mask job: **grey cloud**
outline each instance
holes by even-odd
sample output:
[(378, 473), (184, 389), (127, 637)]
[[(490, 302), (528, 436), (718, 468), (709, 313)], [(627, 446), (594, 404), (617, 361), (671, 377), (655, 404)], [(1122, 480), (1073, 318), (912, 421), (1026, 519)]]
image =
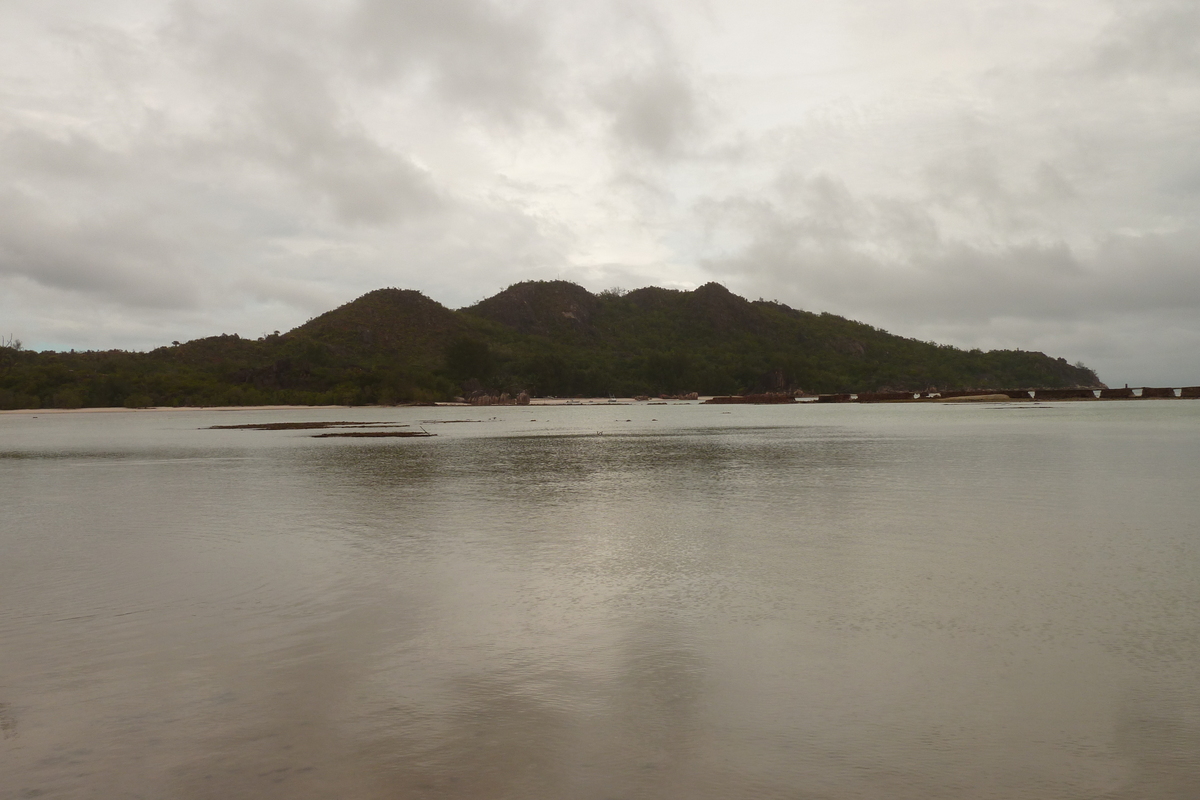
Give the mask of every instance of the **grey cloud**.
[(676, 65), (659, 63), (633, 73), (616, 78), (597, 92), (598, 102), (611, 115), (613, 135), (619, 143), (660, 158), (676, 155), (701, 128), (701, 104), (696, 90), (688, 76)]
[(840, 260), (852, 260), (869, 252), (912, 253), (942, 246), (941, 234), (926, 205), (895, 197), (858, 198), (836, 177), (821, 173), (808, 177), (787, 171), (761, 193), (702, 200), (695, 209), (705, 224), (709, 251), (719, 260), (734, 257), (733, 253), (756, 253), (756, 258), (770, 261), (789, 260), (802, 253), (842, 253)]
[(379, 144), (350, 121), (343, 120), (326, 87), (305, 70), (297, 69), (287, 79), (277, 74), (252, 105), (253, 116), (244, 134), (247, 153), (256, 155), (327, 199), (340, 220), (352, 223), (380, 223), (429, 212), (443, 204), (431, 176), (408, 158)]
[(1135, 386), (1196, 384), (1200, 369), (1200, 333), (1194, 323), (1200, 304), (1200, 238), (1192, 234), (1152, 237), (1111, 237), (1093, 254), (1077, 253), (1061, 242), (1044, 246), (1009, 246), (988, 250), (953, 242), (913, 259), (835, 244), (817, 245), (801, 231), (777, 226), (773, 237), (756, 238), (737, 252), (704, 261), (709, 273), (746, 294), (775, 297), (811, 310), (825, 310), (866, 321), (903, 335), (969, 347), (1039, 350), (1086, 363), (1110, 383), (1132, 382)]
[(71, 132), (61, 139), (52, 137), (38, 131), (17, 128), (0, 138), (0, 162), (9, 173), (26, 172), (53, 179), (80, 180), (103, 180), (112, 179), (128, 173), (129, 166), (124, 156), (77, 132)]
[(547, 91), (556, 67), (545, 45), (542, 19), (544, 12), (536, 5), (515, 9), (485, 0), (360, 0), (349, 14), (345, 29), (351, 59), (369, 73), (385, 77), (426, 76), (436, 97), (511, 122), (529, 112), (555, 117), (556, 111)]
[(1147, 0), (1135, 4), (1119, 3), (1115, 5), (1113, 20), (1104, 32), (1095, 51), (1095, 68), (1103, 74), (1118, 77), (1141, 73), (1156, 73), (1162, 75), (1194, 76), (1200, 66), (1200, 6), (1189, 0)]
[(377, 274), (393, 285), (403, 277), (419, 275), (421, 288), (446, 305), (456, 307), (471, 304), (518, 281), (534, 278), (554, 278), (568, 261), (566, 254), (571, 245), (572, 232), (560, 224), (535, 218), (502, 206), (474, 206), (455, 209), (452, 223), (425, 224), (415, 228), (403, 254), (388, 252), (382, 254)]
[(189, 307), (195, 303), (199, 293), (197, 284), (181, 270), (170, 242), (154, 233), (149, 222), (121, 212), (82, 214), (61, 213), (46, 201), (15, 190), (0, 193), (0, 274), (22, 276), (48, 286), (80, 292), (95, 293), (108, 298), (119, 297), (130, 304), (160, 307)]
[(298, 309), (312, 316), (319, 315), (344, 302), (330, 287), (314, 280), (297, 278), (285, 275), (261, 277), (251, 275), (233, 282), (233, 286), (239, 293), (243, 293), (259, 303), (280, 303), (292, 309)]
[[(250, 2), (234, 4), (176, 3), (165, 25), (144, 30), (142, 47), (121, 46), (121, 59), (143, 59), (137, 80), (127, 70), (88, 72), (102, 104), (71, 109), (73, 116), (0, 108), (0, 177), (13, 188), (0, 198), (0, 275), (24, 277), (43, 286), (137, 309), (269, 302), (301, 312), (296, 324), (324, 298), (340, 302), (383, 284), (442, 289), (444, 300), (475, 293), (462, 282), (512, 281), (563, 259), (557, 234), (518, 208), (488, 197), (459, 196), (357, 116), (363, 105), (390, 88), (366, 83), (345, 68), (353, 43), (344, 9), (298, 3)], [(487, 3), (409, 4), (401, 9), (424, 24), (416, 33), (427, 66), (434, 59), (457, 103), (501, 101), (471, 96), (470, 78), (499, 74), (516, 58), (539, 59), (527, 23)], [(75, 50), (82, 66), (95, 65), (106, 42), (129, 37), (68, 26), (54, 34), (58, 50)], [(153, 336), (146, 344), (212, 332), (201, 327)], [(507, 44), (486, 49), (486, 39), (508, 24)], [(53, 98), (30, 93), (24, 102), (57, 111)], [(424, 115), (431, 107), (419, 98), (404, 97), (408, 109)], [(354, 9), (387, 17), (380, 4), (360, 3)], [(471, 65), (472, 37), (480, 38), (482, 56)], [(534, 78), (508, 73), (509, 87)], [(78, 124), (94, 112), (103, 125)], [(466, 36), (456, 25), (472, 21)]]
[(969, 203), (992, 216), (997, 205), (1007, 204), (1009, 193), (1001, 176), (997, 158), (989, 148), (976, 146), (962, 151), (949, 153), (925, 167), (925, 175), (928, 185), (934, 189), (931, 199), (943, 205), (958, 206), (964, 202)]
[(1200, 106), (1193, 77), (1198, 13), (1192, 3), (1125, 4), (1099, 36), (1077, 36), (1072, 47), (963, 79), (958, 95), (912, 116), (869, 115), (865, 129), (837, 122), (822, 130), (806, 118), (756, 142), (743, 156), (747, 168), (781, 176), (722, 194), (710, 194), (695, 206), (708, 236), (695, 251), (709, 273), (752, 295), (776, 296), (794, 305), (844, 314), (909, 334), (972, 346), (1038, 348), (1081, 359), (1105, 371), (1195, 382), (1200, 360), (1178, 343), (1200, 339), (1194, 320), (1200, 309), (1200, 197), (1194, 137)]
[(405, 156), (380, 144), (366, 133), (345, 104), (339, 102), (330, 81), (327, 59), (307, 46), (319, 21), (300, 17), (281, 27), (275, 36), (248, 36), (229, 21), (206, 18), (191, 5), (182, 7), (171, 34), (191, 47), (195, 56), (217, 80), (216, 91), (220, 116), (211, 148), (274, 169), (326, 199), (339, 219), (345, 222), (378, 224), (434, 209), (442, 202), (430, 176)]
[(830, 309), (927, 323), (1002, 318), (1071, 320), (1096, 319), (1112, 314), (1200, 309), (1200, 235), (1190, 230), (1170, 234), (1108, 235), (1082, 251), (1060, 239), (975, 241), (946, 234), (928, 211), (929, 201), (917, 198), (881, 197), (858, 198), (828, 175), (806, 179), (789, 178), (787, 191), (751, 200), (742, 196), (704, 203), (700, 210), (711, 224), (711, 254), (703, 261), (709, 270), (729, 279), (752, 282)]
[(921, 340), (954, 343), (964, 347), (987, 349), (1021, 347), (1063, 357), (1072, 362), (1080, 360), (1097, 371), (1101, 379), (1110, 385), (1155, 386), (1195, 385), (1200, 374), (1200, 334), (1192, 323), (1192, 312), (1125, 312), (1091, 320), (1033, 320), (1026, 318), (1000, 318), (984, 321), (946, 322), (900, 321), (892, 330)]
[(1079, 199), (1079, 192), (1073, 183), (1064, 176), (1060, 170), (1045, 160), (1038, 164), (1034, 178), (1035, 187), (1034, 191), (1040, 201), (1047, 203), (1068, 203)]

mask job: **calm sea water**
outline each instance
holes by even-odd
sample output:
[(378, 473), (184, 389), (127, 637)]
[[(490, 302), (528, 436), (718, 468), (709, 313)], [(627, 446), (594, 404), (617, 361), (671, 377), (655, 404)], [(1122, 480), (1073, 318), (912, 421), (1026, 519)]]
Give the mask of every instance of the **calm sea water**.
[[(699, 405), (0, 415), (0, 798), (635, 798), (1143, 799), (1200, 797), (1200, 401), (1106, 403), (729, 407)], [(423, 422), (430, 439), (312, 439), (312, 431), (204, 430), (211, 424), (311, 420)]]

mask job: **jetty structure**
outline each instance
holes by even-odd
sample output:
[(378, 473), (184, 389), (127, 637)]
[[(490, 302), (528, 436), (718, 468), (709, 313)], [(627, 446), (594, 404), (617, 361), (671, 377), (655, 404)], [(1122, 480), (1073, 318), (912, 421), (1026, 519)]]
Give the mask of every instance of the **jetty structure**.
[(1176, 399), (1200, 399), (1200, 386), (1183, 387), (1099, 388), (1067, 388), (956, 390), (949, 391), (833, 393), (813, 395), (798, 393), (773, 393), (715, 396), (702, 402), (708, 404), (778, 404), (808, 402), (825, 403), (936, 402), (969, 401), (1070, 401)]

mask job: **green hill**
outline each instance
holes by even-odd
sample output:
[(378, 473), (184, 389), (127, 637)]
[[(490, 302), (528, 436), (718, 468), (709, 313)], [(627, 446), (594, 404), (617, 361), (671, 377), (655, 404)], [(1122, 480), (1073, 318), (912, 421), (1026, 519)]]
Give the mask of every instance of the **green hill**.
[(378, 289), (285, 333), (252, 340), (222, 334), (139, 354), (122, 351), (63, 353), (0, 348), (0, 407), (82, 407), (124, 405), (204, 405), (428, 402), (476, 390), (527, 392), (536, 395), (651, 395), (691, 391), (712, 394), (802, 389), (811, 393), (941, 389), (1100, 387), (1095, 373), (1037, 352), (968, 350), (904, 338), (836, 315), (807, 313), (778, 303), (742, 299), (714, 282), (690, 291), (650, 288), (596, 295), (563, 280), (519, 283), (469, 308), (453, 311), (413, 290)]
[(689, 292), (650, 287), (623, 294), (603, 293), (597, 297), (572, 284), (555, 281), (521, 283), (458, 313), (491, 322), (505, 334), (488, 339), (502, 376), (539, 394), (651, 394), (696, 391), (707, 394), (803, 388), (810, 393), (896, 390), (1094, 386), (1101, 385), (1093, 372), (1041, 354), (1016, 351), (970, 351), (908, 339), (834, 315), (800, 311), (778, 303), (746, 301), (713, 282)]

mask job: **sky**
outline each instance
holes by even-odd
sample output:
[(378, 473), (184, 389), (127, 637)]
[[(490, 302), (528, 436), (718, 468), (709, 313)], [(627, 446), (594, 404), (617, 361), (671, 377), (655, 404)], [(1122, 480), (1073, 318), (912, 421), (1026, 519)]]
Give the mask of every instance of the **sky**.
[(523, 279), (565, 279), (595, 291), (653, 285), (685, 290), (715, 280), (742, 296), (844, 315), (902, 335), (969, 348), (1038, 350), (1092, 367), (1108, 385), (1200, 385), (1200, 3), (1169, 0), (994, 0), (586, 0), (178, 0), (0, 0), (0, 333), (34, 349), (143, 349), (218, 333), (258, 336), (292, 327), (377, 287), (413, 288), (452, 308), (467, 306)]

